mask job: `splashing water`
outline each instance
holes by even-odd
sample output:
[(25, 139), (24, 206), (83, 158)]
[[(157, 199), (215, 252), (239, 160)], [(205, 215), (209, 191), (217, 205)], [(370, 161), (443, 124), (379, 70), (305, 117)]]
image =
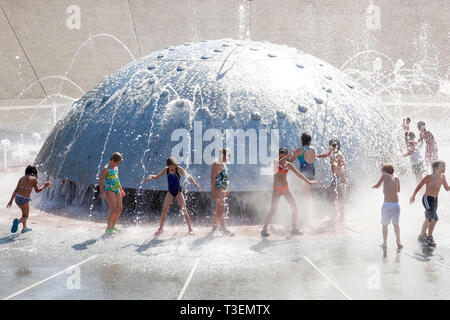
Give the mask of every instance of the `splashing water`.
[[(89, 208), (92, 215), (100, 170), (106, 155), (118, 150), (126, 158), (120, 169), (122, 185), (126, 188), (135, 190), (133, 211), (139, 215), (148, 190), (166, 190), (165, 181), (153, 181), (148, 185), (144, 184), (145, 175), (158, 172), (171, 154), (174, 143), (170, 140), (174, 129), (183, 128), (190, 133), (186, 136), (187, 148), (182, 163), (207, 191), (210, 184), (208, 176), (209, 167), (189, 160), (192, 152), (204, 147), (205, 142), (192, 140), (195, 121), (200, 121), (205, 128), (256, 130), (275, 128), (281, 129), (281, 142), (288, 146), (296, 146), (303, 131), (312, 131), (316, 144), (324, 150), (328, 139), (338, 130), (348, 151), (358, 145), (358, 139), (370, 139), (359, 146), (377, 145), (376, 135), (363, 135), (354, 128), (368, 128), (373, 115), (389, 126), (389, 117), (375, 106), (372, 101), (349, 84), (348, 78), (338, 82), (341, 72), (315, 58), (283, 46), (248, 41), (240, 42), (226, 39), (171, 47), (134, 62), (114, 73), (70, 107), (52, 131), (37, 159), (37, 163), (54, 179), (62, 179), (76, 184), (73, 191), (70, 183), (62, 184), (64, 196), (51, 195), (69, 201), (74, 194), (85, 195), (88, 188), (90, 193)], [(271, 176), (260, 176), (259, 164), (249, 166), (231, 165), (231, 173), (240, 178), (231, 185), (232, 191), (262, 190), (271, 185)], [(384, 154), (381, 148), (361, 153), (349, 153), (349, 163), (356, 164), (366, 173), (370, 170), (369, 162), (357, 161), (372, 153), (379, 157)], [(319, 163), (317, 169), (324, 173), (328, 170), (325, 164)], [(238, 201), (240, 210), (247, 210), (247, 205)], [(249, 159), (249, 154), (245, 150), (245, 159)], [(180, 59), (187, 56), (193, 60)], [(258, 74), (264, 69), (263, 76)]]

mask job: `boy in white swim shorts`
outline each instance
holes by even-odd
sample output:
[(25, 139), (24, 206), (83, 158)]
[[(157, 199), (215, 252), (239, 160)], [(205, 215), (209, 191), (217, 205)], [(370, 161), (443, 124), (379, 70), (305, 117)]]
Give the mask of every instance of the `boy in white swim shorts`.
[(383, 182), (384, 202), (382, 208), (382, 217), (381, 221), (382, 225), (383, 240), (383, 244), (380, 245), (384, 250), (387, 246), (388, 225), (392, 222), (396, 236), (398, 249), (404, 248), (400, 241), (400, 233), (399, 222), (400, 210), (398, 194), (400, 191), (400, 182), (398, 177), (394, 176), (394, 167), (390, 164), (384, 164), (382, 167), (382, 175), (378, 182), (371, 188), (379, 188)]

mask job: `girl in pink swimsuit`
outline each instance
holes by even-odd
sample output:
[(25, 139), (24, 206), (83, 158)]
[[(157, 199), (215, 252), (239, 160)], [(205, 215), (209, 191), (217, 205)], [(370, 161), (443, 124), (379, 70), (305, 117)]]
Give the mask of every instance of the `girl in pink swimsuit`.
[(269, 224), (276, 212), (280, 198), (284, 196), (291, 207), (292, 211), (292, 228), (291, 235), (301, 235), (302, 233), (297, 228), (297, 215), (298, 215), (296, 202), (294, 197), (289, 189), (287, 178), (288, 171), (290, 170), (296, 174), (301, 179), (310, 184), (316, 183), (315, 181), (311, 181), (308, 179), (294, 167), (292, 163), (288, 161), (290, 155), (285, 147), (279, 150), (279, 160), (274, 162), (274, 180), (271, 209), (265, 221), (261, 235), (263, 237), (269, 237), (267, 230)]

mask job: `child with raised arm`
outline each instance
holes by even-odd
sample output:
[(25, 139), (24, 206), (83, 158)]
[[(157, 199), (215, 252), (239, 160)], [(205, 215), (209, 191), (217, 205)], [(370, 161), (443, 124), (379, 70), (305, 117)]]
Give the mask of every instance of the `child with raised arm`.
[(23, 216), (19, 219), (14, 219), (11, 231), (13, 233), (17, 232), (19, 224), (22, 223), (23, 229), (22, 227), (21, 233), (32, 231), (32, 228), (27, 227), (27, 221), (29, 214), (30, 208), (29, 203), (31, 200), (30, 196), (33, 189), (34, 189), (36, 193), (40, 193), (42, 191), (46, 188), (52, 186), (50, 181), (45, 182), (41, 187), (38, 187), (38, 183), (37, 178), (38, 174), (37, 170), (35, 166), (28, 165), (25, 170), (25, 175), (20, 178), (10, 200), (7, 205), (7, 209), (11, 207), (14, 200), (17, 205), (21, 210)]
[(405, 142), (407, 146), (408, 144), (408, 135), (410, 131), (410, 127), (411, 119), (408, 117), (403, 119), (402, 127), (404, 131)]
[[(438, 219), (437, 211), (438, 203), (438, 195), (442, 185), (446, 191), (450, 191), (450, 188), (447, 182), (444, 174), (446, 169), (446, 165), (444, 161), (438, 160), (433, 163), (432, 166), (433, 173), (424, 177), (415, 190), (410, 200), (410, 204), (414, 203), (416, 195), (425, 184), (426, 188), (425, 193), (422, 198), (422, 203), (425, 208), (425, 219), (422, 226), (422, 230), (418, 238), (418, 241), (425, 242), (430, 246), (436, 247), (436, 244), (433, 238), (433, 232)], [(426, 232), (428, 228), (428, 237)]]
[(184, 195), (182, 191), (180, 180), (182, 175), (186, 175), (188, 179), (196, 188), (200, 190), (200, 187), (197, 183), (193, 177), (186, 173), (184, 169), (178, 165), (177, 161), (172, 156), (166, 160), (167, 167), (163, 168), (157, 175), (152, 175), (148, 176), (145, 180), (147, 182), (151, 180), (156, 180), (165, 175), (167, 176), (168, 186), (168, 191), (165, 198), (162, 211), (162, 215), (160, 221), (160, 226), (155, 235), (160, 235), (163, 231), (163, 227), (165, 222), (166, 216), (170, 206), (174, 199), (176, 199), (184, 215), (188, 228), (188, 235), (194, 235), (189, 216), (186, 206)]
[(296, 174), (302, 180), (311, 185), (317, 182), (308, 179), (294, 167), (294, 165), (290, 162), (288, 160), (291, 155), (286, 148), (281, 148), (279, 151), (279, 160), (274, 160), (274, 179), (271, 208), (270, 211), (265, 221), (261, 234), (262, 237), (267, 237), (270, 235), (267, 231), (268, 226), (276, 212), (280, 198), (284, 196), (291, 207), (292, 213), (292, 226), (291, 235), (299, 235), (304, 234), (297, 229), (297, 214), (298, 216), (296, 201), (288, 187), (287, 175), (290, 170)]
[(410, 128), (411, 118), (409, 117), (407, 117), (403, 119), (402, 127), (405, 133), (405, 134), (409, 132), (410, 132)]
[[(102, 170), (99, 181), (99, 186), (102, 199), (106, 199), (109, 207), (109, 212), (107, 220), (106, 234), (115, 234), (121, 230), (115, 226), (123, 208), (122, 198), (126, 195), (120, 183), (118, 172), (118, 167), (123, 160), (122, 156), (118, 151), (112, 154), (108, 163)], [(103, 186), (105, 182), (106, 187)]]
[(419, 182), (422, 180), (424, 172), (425, 172), (423, 160), (417, 143), (415, 140), (415, 134), (412, 132), (408, 132), (406, 136), (407, 150), (407, 152), (402, 156), (406, 157), (410, 157), (412, 168), (412, 170), (416, 178), (417, 182)]
[(383, 184), (384, 201), (381, 212), (382, 216), (381, 222), (382, 224), (383, 244), (379, 246), (384, 249), (387, 247), (388, 225), (392, 222), (394, 229), (396, 237), (398, 249), (404, 248), (400, 240), (400, 233), (399, 222), (400, 210), (398, 194), (400, 191), (400, 181), (398, 177), (394, 176), (394, 167), (390, 164), (384, 164), (381, 169), (382, 175), (378, 182), (371, 188), (379, 188)]
[(341, 145), (339, 139), (331, 139), (329, 142), (329, 152), (324, 154), (317, 155), (317, 158), (330, 158), (330, 163), (332, 175), (331, 188), (334, 197), (335, 207), (335, 216), (343, 222), (344, 216), (344, 206), (345, 194), (347, 187), (347, 176), (346, 163), (344, 157), (340, 151)]

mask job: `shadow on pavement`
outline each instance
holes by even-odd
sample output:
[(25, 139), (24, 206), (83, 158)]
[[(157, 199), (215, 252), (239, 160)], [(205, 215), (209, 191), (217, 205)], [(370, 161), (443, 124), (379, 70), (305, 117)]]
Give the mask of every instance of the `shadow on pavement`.
[(88, 249), (88, 246), (90, 246), (96, 243), (99, 239), (90, 239), (78, 244), (73, 245), (72, 248), (75, 250), (79, 251)]
[(290, 239), (282, 240), (270, 240), (266, 238), (264, 238), (254, 245), (250, 247), (250, 250), (254, 251), (258, 253), (262, 253), (263, 250), (267, 248), (284, 245), (287, 244), (291, 244), (298, 241)]
[(196, 250), (201, 248), (204, 245), (210, 242), (214, 239), (213, 234), (214, 236), (214, 231), (209, 231), (208, 234), (203, 237), (197, 239), (193, 241), (191, 248)]
[(153, 248), (158, 246), (164, 242), (164, 240), (162, 240), (158, 239), (158, 236), (155, 236), (154, 238), (147, 242), (145, 242), (136, 249), (136, 252), (140, 254), (141, 254), (146, 251), (150, 248)]
[(0, 239), (0, 244), (6, 244), (10, 243), (15, 242), (18, 237), (19, 239), (19, 234), (15, 234), (1, 238)]

